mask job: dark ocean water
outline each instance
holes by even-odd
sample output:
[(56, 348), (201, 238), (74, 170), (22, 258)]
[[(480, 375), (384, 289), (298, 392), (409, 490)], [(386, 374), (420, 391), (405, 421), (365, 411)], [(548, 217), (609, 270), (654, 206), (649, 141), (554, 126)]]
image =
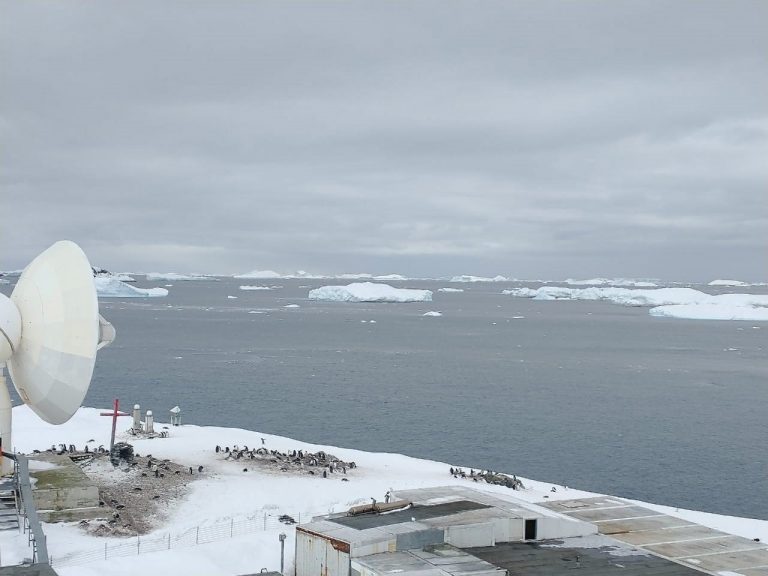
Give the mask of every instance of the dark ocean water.
[[(396, 452), (477, 468), (488, 468), (579, 488), (681, 507), (768, 519), (768, 325), (749, 322), (693, 321), (650, 317), (646, 308), (630, 308), (603, 302), (567, 301), (539, 302), (500, 294), (518, 283), (466, 284), (409, 281), (404, 285), (435, 290), (433, 303), (379, 304), (315, 302), (306, 299), (309, 288), (335, 282), (302, 280), (248, 281), (225, 279), (217, 282), (173, 282), (168, 298), (102, 300), (102, 312), (118, 328), (116, 343), (100, 352), (86, 405), (107, 407), (116, 396), (126, 408), (137, 402), (164, 421), (171, 406), (181, 405), (184, 423), (249, 428), (309, 441), (373, 451)], [(284, 286), (274, 291), (243, 292), (237, 286), (258, 283)], [(440, 286), (463, 287), (464, 293), (437, 293)], [(443, 317), (422, 317), (429, 309), (442, 311)], [(162, 286), (165, 282), (138, 282), (142, 286)]]

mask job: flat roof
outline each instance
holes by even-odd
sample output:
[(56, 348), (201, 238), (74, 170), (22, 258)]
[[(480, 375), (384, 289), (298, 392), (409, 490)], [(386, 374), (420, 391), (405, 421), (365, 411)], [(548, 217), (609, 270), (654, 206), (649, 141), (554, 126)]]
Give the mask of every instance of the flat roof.
[(579, 573), (593, 576), (701, 576), (701, 572), (659, 557), (649, 553), (636, 553), (631, 550), (622, 550), (610, 545), (574, 548), (556, 544), (564, 542), (560, 541), (523, 543), (519, 542), (501, 543), (491, 547), (473, 548), (464, 549), (466, 552), (494, 565), (507, 570), (510, 575), (525, 574), (525, 576), (573, 576), (573, 569), (581, 569)]
[(444, 576), (448, 574), (454, 576), (496, 576), (502, 571), (496, 566), (464, 551), (447, 544), (426, 546), (424, 549), (395, 552), (381, 553), (353, 559), (354, 563), (379, 574), (397, 574), (403, 576), (413, 575), (424, 576)]
[(594, 522), (600, 533), (648, 552), (701, 571), (718, 572), (726, 571), (737, 572), (746, 576), (768, 576), (768, 543), (756, 541), (722, 532), (679, 518), (656, 511), (616, 497), (593, 497), (589, 498), (547, 502), (544, 506), (571, 517)]
[(364, 514), (356, 516), (342, 516), (328, 519), (328, 521), (359, 530), (392, 525), (412, 521), (417, 521), (453, 515), (463, 512), (489, 508), (492, 506), (467, 500), (460, 500), (436, 505), (417, 505), (403, 510), (380, 514)]

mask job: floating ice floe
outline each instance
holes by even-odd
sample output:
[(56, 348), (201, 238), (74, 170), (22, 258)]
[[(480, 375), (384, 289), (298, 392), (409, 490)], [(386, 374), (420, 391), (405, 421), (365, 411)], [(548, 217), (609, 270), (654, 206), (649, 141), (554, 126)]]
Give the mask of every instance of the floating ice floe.
[(287, 304), (289, 305), (285, 305), (284, 308), (300, 308), (300, 305), (294, 304)]
[(162, 297), (168, 295), (168, 289), (158, 287), (146, 289), (134, 287), (118, 280), (112, 277), (95, 277), (94, 282), (98, 297), (114, 297), (118, 298), (139, 297)]
[(237, 296), (229, 295), (226, 297), (229, 299), (235, 299), (239, 298)]
[(315, 300), (341, 301), (352, 302), (428, 302), (432, 300), (432, 292), (428, 290), (409, 289), (395, 288), (387, 284), (381, 284), (370, 282), (354, 283), (345, 286), (325, 286), (309, 291), (309, 298)]
[(245, 291), (264, 291), (273, 290), (275, 287), (271, 286), (249, 285), (241, 285), (238, 290)]
[(429, 311), (425, 313), (421, 316), (430, 317), (438, 317), (442, 316), (442, 313), (438, 311)]
[(458, 275), (460, 276), (455, 276), (450, 279), (450, 282), (465, 282), (469, 283), (482, 282), (502, 282), (509, 281), (509, 278), (499, 275), (491, 278), (489, 277), (483, 277), (468, 275)]
[(464, 292), (464, 289), (446, 287), (444, 288), (440, 288), (439, 287), (438, 292), (451, 293), (459, 293)]
[(731, 320), (753, 320), (764, 321), (768, 320), (768, 295), (738, 294), (711, 295), (689, 288), (664, 288), (648, 290), (621, 288), (605, 288), (593, 287), (584, 289), (548, 286), (537, 289), (521, 288), (503, 291), (504, 294), (541, 300), (604, 300), (627, 306), (651, 306), (650, 315), (694, 319)]
[(148, 281), (212, 281), (217, 279), (213, 276), (198, 274), (188, 274), (188, 275), (171, 272), (163, 273), (152, 272), (145, 275)]

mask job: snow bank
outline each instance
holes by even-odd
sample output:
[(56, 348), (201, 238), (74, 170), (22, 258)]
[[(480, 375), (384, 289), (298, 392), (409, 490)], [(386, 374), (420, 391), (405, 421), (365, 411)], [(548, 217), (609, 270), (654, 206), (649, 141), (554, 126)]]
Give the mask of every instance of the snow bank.
[(198, 274), (185, 275), (172, 272), (165, 273), (147, 273), (145, 278), (149, 281), (207, 281), (216, 280), (216, 277)]
[(157, 288), (144, 289), (131, 286), (112, 277), (95, 277), (94, 282), (98, 297), (114, 297), (118, 298), (139, 297), (162, 297), (168, 295), (168, 289), (156, 287)]
[(355, 283), (344, 286), (325, 286), (309, 291), (309, 299), (320, 300), (356, 302), (428, 302), (432, 300), (432, 292), (428, 290), (405, 289), (395, 288), (389, 285), (369, 282)]
[(440, 288), (439, 287), (438, 292), (451, 293), (459, 293), (464, 292), (464, 289), (452, 288), (447, 287), (445, 288)]
[(640, 280), (620, 278), (615, 278), (611, 279), (607, 278), (593, 278), (584, 280), (566, 279), (563, 283), (570, 285), (601, 286), (605, 286), (626, 287), (630, 286), (635, 287), (657, 287), (657, 284), (653, 282)]
[(466, 282), (470, 283), (479, 282), (500, 282), (509, 281), (509, 279), (503, 276), (499, 275), (492, 278), (488, 277), (483, 277), (468, 275), (462, 275), (458, 276), (455, 276), (450, 279), (450, 282)]
[(711, 295), (689, 288), (665, 288), (649, 290), (621, 288), (602, 288), (596, 287), (583, 289), (562, 287), (543, 287), (538, 289), (522, 288), (502, 291), (505, 294), (542, 300), (604, 300), (627, 306), (651, 306), (650, 315), (680, 318), (723, 320), (748, 320), (763, 321), (768, 320), (768, 295), (734, 294)]

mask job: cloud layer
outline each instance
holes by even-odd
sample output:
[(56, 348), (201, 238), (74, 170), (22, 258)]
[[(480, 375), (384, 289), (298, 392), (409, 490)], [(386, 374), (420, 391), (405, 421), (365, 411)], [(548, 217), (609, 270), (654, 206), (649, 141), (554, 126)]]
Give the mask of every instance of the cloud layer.
[(502, 273), (518, 277), (637, 276), (706, 280), (725, 276), (764, 281), (768, 226), (768, 75), (766, 70), (768, 5), (763, 2), (520, 2), (154, 2), (44, 3), (3, 0), (0, 27), (0, 133), (2, 137), (0, 268), (17, 268), (58, 238), (80, 241), (94, 263), (114, 269), (237, 272), (258, 268), (323, 272), (360, 271), (422, 275)]

